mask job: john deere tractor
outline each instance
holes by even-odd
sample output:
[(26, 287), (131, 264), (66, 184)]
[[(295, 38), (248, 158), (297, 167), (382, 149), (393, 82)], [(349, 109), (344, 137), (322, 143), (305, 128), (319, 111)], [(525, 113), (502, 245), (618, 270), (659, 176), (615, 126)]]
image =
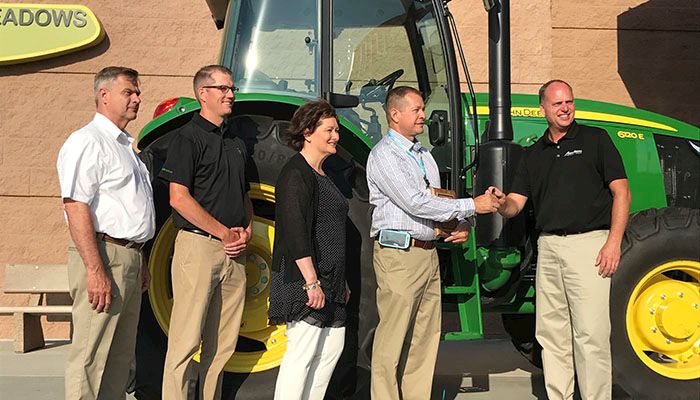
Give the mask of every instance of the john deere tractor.
[[(324, 167), (333, 173), (350, 204), (347, 244), (349, 284), (352, 290), (348, 316), (346, 346), (328, 391), (327, 398), (368, 398), (368, 380), (373, 335), (377, 322), (369, 207), (365, 168), (369, 152), (387, 131), (383, 108), (387, 92), (396, 85), (416, 86), (425, 98), (428, 134), (420, 141), (430, 149), (440, 168), (442, 184), (464, 197), (479, 193), (492, 183), (507, 192), (524, 147), (531, 145), (547, 128), (535, 95), (510, 94), (508, 1), (485, 1), (489, 22), (489, 94), (475, 94), (447, 2), (438, 0), (206, 0), (217, 26), (225, 31), (219, 61), (232, 70), (237, 92), (233, 116), (255, 164), (248, 172), (255, 211), (254, 234), (247, 257), (247, 295), (238, 348), (228, 363), (224, 383), (228, 398), (271, 398), (276, 372), (285, 350), (285, 326), (267, 325), (271, 257), (274, 233), (275, 183), (280, 169), (293, 153), (282, 137), (297, 106), (320, 96), (337, 106), (342, 133), (337, 155), (328, 159)], [(700, 128), (644, 110), (577, 98), (577, 120), (606, 130), (621, 154), (632, 190), (632, 215), (624, 238), (620, 268), (612, 279), (611, 310), (614, 383), (636, 399), (697, 398), (700, 373)], [(482, 315), (486, 312), (502, 314), (503, 325), (520, 351), (536, 363), (538, 354), (533, 327), (536, 236), (531, 211), (508, 222), (497, 215), (478, 217), (468, 242), (462, 245), (439, 244), (444, 312), (458, 317), (453, 327), (443, 331), (443, 340), (482, 339)], [(143, 306), (137, 354), (136, 396), (141, 399), (158, 398), (172, 302), (170, 267), (176, 230), (171, 221), (167, 187), (155, 177), (164, 162), (171, 133), (199, 110), (193, 98), (179, 97), (163, 101), (138, 137), (142, 156), (152, 172), (159, 231), (150, 248), (151, 286)], [(459, 68), (466, 72), (467, 93), (460, 92)]]

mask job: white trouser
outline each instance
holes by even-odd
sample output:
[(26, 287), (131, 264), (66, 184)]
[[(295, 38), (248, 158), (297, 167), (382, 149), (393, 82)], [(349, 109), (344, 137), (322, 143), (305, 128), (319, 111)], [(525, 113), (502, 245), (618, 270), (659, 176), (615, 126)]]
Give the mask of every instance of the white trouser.
[(320, 328), (301, 321), (287, 323), (287, 347), (279, 371), (276, 384), (274, 400), (322, 400), (334, 369), (344, 347), (345, 327), (335, 328)]

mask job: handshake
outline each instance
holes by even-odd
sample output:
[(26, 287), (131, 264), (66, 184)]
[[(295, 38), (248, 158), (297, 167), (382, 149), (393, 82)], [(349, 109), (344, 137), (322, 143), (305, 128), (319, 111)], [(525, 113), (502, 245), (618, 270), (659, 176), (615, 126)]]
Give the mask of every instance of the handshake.
[(477, 214), (487, 214), (500, 211), (506, 202), (506, 195), (499, 189), (491, 185), (485, 192), (484, 194), (474, 197), (475, 208)]

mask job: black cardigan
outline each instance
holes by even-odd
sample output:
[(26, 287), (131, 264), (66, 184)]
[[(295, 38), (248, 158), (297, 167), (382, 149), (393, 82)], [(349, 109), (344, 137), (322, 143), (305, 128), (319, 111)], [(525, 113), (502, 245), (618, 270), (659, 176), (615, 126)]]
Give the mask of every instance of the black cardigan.
[(317, 269), (317, 244), (314, 236), (319, 195), (314, 171), (301, 154), (297, 152), (284, 166), (278, 177), (275, 192), (275, 232), (272, 270), (279, 272), (282, 268), (283, 259), (291, 267), (285, 268), (284, 282), (303, 280), (303, 276), (294, 261), (311, 255), (314, 268)]

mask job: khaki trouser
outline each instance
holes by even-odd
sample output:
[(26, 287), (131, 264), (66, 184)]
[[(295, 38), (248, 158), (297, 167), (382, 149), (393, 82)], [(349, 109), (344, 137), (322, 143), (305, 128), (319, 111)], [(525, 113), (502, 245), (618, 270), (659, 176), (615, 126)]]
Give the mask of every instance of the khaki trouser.
[(538, 260), (536, 276), (536, 336), (543, 349), (543, 364), (546, 390), (550, 400), (574, 398), (574, 364), (577, 375), (582, 399), (611, 399), (612, 376), (611, 367), (609, 303), (610, 279), (600, 277), (595, 262), (598, 253), (608, 237), (607, 229), (579, 234), (559, 236), (543, 234), (538, 240)]
[[(207, 400), (221, 398), (221, 372), (235, 350), (243, 312), (246, 288), (245, 257), (240, 256), (234, 260), (225, 255), (221, 241), (181, 230), (177, 235), (171, 271), (174, 300), (168, 336), (168, 348), (165, 362), (163, 384), (163, 399), (171, 400), (197, 398)], [(192, 358), (201, 344), (202, 349), (198, 371)], [(195, 396), (194, 388), (199, 374), (199, 397)]]
[(112, 281), (112, 299), (108, 312), (99, 313), (93, 310), (89, 302), (86, 287), (86, 269), (78, 252), (74, 246), (70, 246), (68, 252), (68, 271), (71, 296), (73, 300), (72, 316), (74, 328), (71, 346), (67, 362), (65, 376), (65, 395), (67, 400), (84, 399), (124, 399), (130, 369), (134, 356), (136, 337), (141, 301), (141, 276), (142, 256), (139, 251), (110, 243), (97, 240), (97, 246), (104, 265)]
[(441, 331), (441, 292), (439, 263), (436, 250), (428, 250), (412, 247), (407, 250), (384, 248), (375, 243), (374, 248), (374, 266), (377, 282), (377, 304), (379, 320), (373, 343), (371, 370), (371, 396), (373, 400), (425, 400), (430, 398), (431, 389)]

